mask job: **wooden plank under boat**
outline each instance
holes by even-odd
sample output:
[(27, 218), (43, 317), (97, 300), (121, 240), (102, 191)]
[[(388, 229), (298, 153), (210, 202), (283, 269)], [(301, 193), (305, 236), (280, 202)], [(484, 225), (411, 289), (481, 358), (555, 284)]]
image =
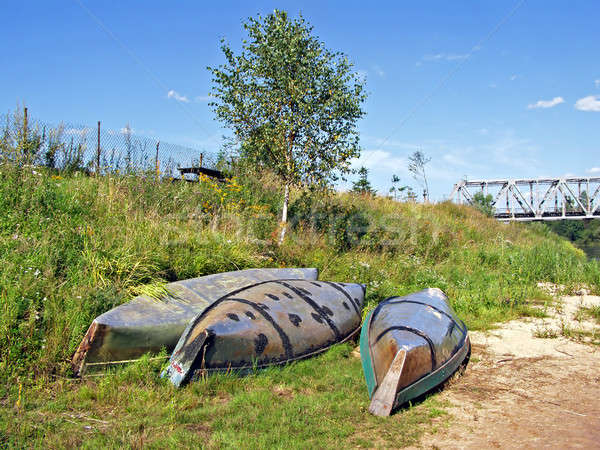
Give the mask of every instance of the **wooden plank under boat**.
[(467, 360), (470, 353), (470, 343), (466, 326), (456, 315), (450, 306), (447, 297), (440, 289), (431, 288), (402, 297), (393, 297), (385, 300), (369, 313), (361, 329), (360, 350), (364, 374), (371, 402), (369, 410), (373, 414), (383, 416), (389, 415), (393, 409), (421, 395), (443, 382), (452, 375), (463, 362)]
[(333, 345), (348, 339), (359, 331), (361, 320), (361, 310), (364, 300), (364, 285), (321, 281), (293, 280), (279, 280), (261, 283), (227, 294), (207, 308), (191, 322), (181, 337), (162, 376), (169, 377), (174, 385), (179, 386), (198, 376), (215, 371), (231, 371), (244, 372), (252, 369), (286, 363), (320, 353)]
[(146, 296), (140, 296), (97, 317), (92, 323), (72, 359), (72, 367), (75, 375), (80, 375), (86, 364), (95, 364), (128, 360), (137, 358), (147, 352), (159, 352), (163, 347), (171, 352), (191, 320), (216, 300), (227, 294), (258, 282), (280, 279), (299, 279), (316, 280), (319, 272), (314, 268), (266, 268), (244, 270), (214, 274), (167, 284), (166, 288), (169, 295), (160, 300)]

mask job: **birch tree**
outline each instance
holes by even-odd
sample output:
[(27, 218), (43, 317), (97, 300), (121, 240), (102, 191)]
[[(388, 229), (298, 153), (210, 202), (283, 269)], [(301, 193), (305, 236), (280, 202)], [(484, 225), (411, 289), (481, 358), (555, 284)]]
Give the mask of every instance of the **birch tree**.
[(290, 187), (296, 185), (326, 186), (350, 171), (350, 161), (360, 155), (357, 121), (364, 115), (362, 105), (366, 97), (363, 77), (353, 71), (353, 65), (343, 53), (330, 51), (313, 33), (313, 28), (301, 17), (291, 20), (285, 11), (275, 10), (272, 14), (250, 18), (242, 24), (248, 37), (242, 41), (241, 50), (237, 55), (225, 40), (220, 41), (226, 62), (218, 67), (209, 69), (213, 75), (212, 98), (211, 105), (218, 120), (231, 129), (239, 145), (240, 156), (252, 162), (257, 167), (270, 169), (281, 179), (283, 187), (283, 203), (279, 243), (283, 242), (286, 232)]
[(419, 151), (415, 151), (409, 158), (408, 170), (412, 173), (413, 177), (423, 188), (423, 198), (425, 203), (427, 203), (429, 199), (429, 190), (425, 167), (431, 160), (431, 158), (425, 156), (423, 152)]

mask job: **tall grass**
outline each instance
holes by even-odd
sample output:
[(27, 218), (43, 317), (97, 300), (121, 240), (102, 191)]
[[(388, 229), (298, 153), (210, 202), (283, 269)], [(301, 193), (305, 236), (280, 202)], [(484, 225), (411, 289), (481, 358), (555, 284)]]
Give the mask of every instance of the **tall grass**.
[[(437, 286), (448, 292), (455, 308), (472, 327), (487, 327), (490, 322), (524, 313), (528, 300), (541, 295), (536, 289), (536, 283), (544, 280), (574, 287), (582, 282), (597, 287), (600, 281), (598, 263), (587, 262), (581, 251), (544, 230), (515, 224), (503, 225), (469, 208), (451, 204), (425, 205), (344, 194), (332, 195), (325, 201), (338, 206), (317, 209), (325, 214), (318, 226), (301, 215), (282, 248), (273, 244), (278, 211), (276, 186), (249, 177), (218, 184), (206, 178), (197, 183), (170, 183), (129, 176), (90, 177), (78, 172), (60, 175), (40, 167), (19, 167), (7, 163), (0, 165), (0, 251), (3, 267), (0, 276), (0, 376), (5, 378), (20, 374), (65, 373), (67, 360), (95, 316), (131, 298), (143, 285), (190, 278), (221, 271), (270, 266), (318, 266), (323, 278), (368, 283), (368, 302), (373, 304), (390, 295), (398, 295), (429, 286)], [(335, 217), (326, 216), (333, 210)]]
[[(93, 178), (77, 173), (61, 176), (43, 168), (19, 167), (4, 163), (0, 168), (0, 253), (3, 266), (0, 275), (0, 376), (4, 377), (33, 370), (37, 372), (64, 372), (65, 362), (94, 316), (128, 299), (141, 285), (189, 278), (220, 271), (276, 264), (262, 241), (253, 237), (260, 234), (264, 214), (263, 205), (255, 205), (235, 180), (217, 187), (209, 183), (158, 183), (133, 177), (117, 177)], [(257, 229), (256, 233), (240, 232), (246, 228)]]

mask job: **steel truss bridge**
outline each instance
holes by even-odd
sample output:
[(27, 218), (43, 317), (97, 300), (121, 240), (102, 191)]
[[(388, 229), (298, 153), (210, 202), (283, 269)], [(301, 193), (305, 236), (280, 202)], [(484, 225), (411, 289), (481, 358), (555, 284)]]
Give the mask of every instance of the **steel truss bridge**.
[(494, 217), (502, 221), (539, 221), (571, 219), (576, 220), (600, 218), (600, 177), (565, 177), (563, 178), (511, 179), (461, 181), (454, 186), (450, 199), (460, 204), (474, 204), (474, 197), (480, 192), (485, 197), (491, 194)]

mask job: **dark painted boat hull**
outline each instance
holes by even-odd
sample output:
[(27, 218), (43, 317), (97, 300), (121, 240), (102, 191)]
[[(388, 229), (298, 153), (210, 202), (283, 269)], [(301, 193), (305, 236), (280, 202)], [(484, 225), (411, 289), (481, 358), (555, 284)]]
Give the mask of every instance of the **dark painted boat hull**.
[(158, 352), (163, 348), (172, 351), (190, 321), (216, 300), (233, 291), (258, 282), (279, 279), (301, 279), (316, 280), (318, 275), (317, 268), (285, 268), (283, 269), (252, 269), (214, 274), (197, 278), (170, 283), (166, 287), (170, 295), (163, 299), (159, 300), (144, 296), (138, 297), (99, 316), (94, 320), (83, 339), (72, 360), (72, 366), (75, 374), (79, 375), (86, 364), (90, 364), (135, 359), (148, 352)]
[(440, 384), (452, 374), (467, 357), (470, 351), (470, 344), (466, 327), (449, 305), (445, 295), (440, 289), (427, 289), (407, 296), (390, 298), (381, 303), (367, 317), (362, 327), (360, 346), (362, 363), (369, 394), (372, 401), (370, 410), (375, 414), (386, 415), (394, 408), (422, 394)]
[(362, 306), (364, 301), (364, 285), (353, 284), (298, 280), (281, 280), (260, 283), (225, 296), (209, 307), (191, 322), (179, 341), (171, 357), (168, 368), (163, 372), (177, 387), (200, 375), (215, 371), (242, 371), (285, 363), (320, 353), (332, 345), (354, 336), (360, 327)]

